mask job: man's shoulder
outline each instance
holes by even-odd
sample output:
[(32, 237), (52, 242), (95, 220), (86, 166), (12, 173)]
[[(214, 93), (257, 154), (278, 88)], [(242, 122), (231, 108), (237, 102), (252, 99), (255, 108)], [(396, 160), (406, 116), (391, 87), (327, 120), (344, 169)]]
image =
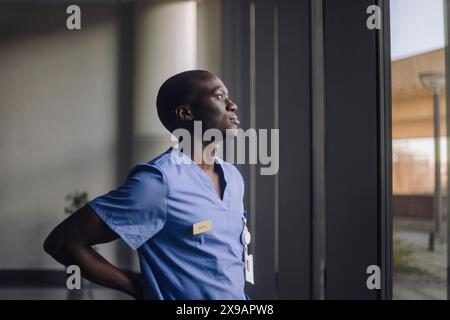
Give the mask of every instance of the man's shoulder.
[(169, 148), (169, 149), (162, 153), (157, 156), (151, 160), (146, 163), (149, 165), (151, 165), (157, 167), (162, 167), (168, 163), (171, 158), (171, 154), (172, 148)]
[(159, 171), (165, 178), (167, 183), (174, 183), (184, 174), (186, 166), (181, 165), (184, 164), (192, 164), (187, 158), (187, 156), (183, 155), (177, 148), (171, 147), (169, 149), (154, 158), (146, 163), (141, 165), (147, 166)]
[(170, 153), (168, 156), (168, 151), (165, 151), (151, 160), (150, 161), (136, 164), (129, 172), (128, 177), (137, 176), (141, 176), (145, 175), (149, 177), (160, 175), (165, 177), (164, 166), (165, 163), (170, 156)]

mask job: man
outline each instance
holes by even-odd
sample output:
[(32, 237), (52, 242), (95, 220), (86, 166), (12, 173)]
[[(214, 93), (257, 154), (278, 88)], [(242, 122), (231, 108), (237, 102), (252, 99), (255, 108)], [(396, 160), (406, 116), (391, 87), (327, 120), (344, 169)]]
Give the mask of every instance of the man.
[[(244, 239), (248, 238), (243, 202), (244, 186), (242, 177), (235, 167), (215, 156), (213, 147), (211, 156), (214, 161), (195, 161), (192, 159), (204, 159), (203, 151), (208, 143), (193, 143), (190, 156), (184, 154), (181, 149), (171, 148), (147, 163), (137, 165), (132, 169), (123, 185), (92, 201), (65, 220), (52, 231), (44, 243), (44, 250), (63, 265), (79, 265), (84, 277), (101, 285), (119, 290), (139, 299), (247, 299), (244, 290), (245, 276), (243, 255), (248, 258)], [(157, 99), (158, 116), (165, 127), (171, 132), (182, 128), (193, 134), (194, 121), (201, 121), (203, 130), (218, 129), (225, 136), (227, 131), (238, 128), (239, 122), (236, 113), (237, 107), (229, 98), (227, 89), (218, 77), (208, 71), (194, 70), (178, 74), (168, 79), (160, 88)], [(93, 245), (109, 242), (121, 237), (139, 256), (141, 273), (139, 277), (114, 266), (92, 249)], [(174, 161), (175, 155), (184, 160), (182, 162)]]

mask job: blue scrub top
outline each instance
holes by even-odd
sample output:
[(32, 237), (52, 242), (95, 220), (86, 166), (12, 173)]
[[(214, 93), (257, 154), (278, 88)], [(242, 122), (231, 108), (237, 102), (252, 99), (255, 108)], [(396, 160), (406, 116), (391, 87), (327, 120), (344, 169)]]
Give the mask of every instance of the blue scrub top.
[[(186, 155), (176, 148), (171, 148), (149, 162), (136, 165), (130, 172), (124, 184), (112, 191), (91, 201), (89, 205), (109, 227), (117, 233), (133, 250), (137, 250), (139, 258), (142, 278), (144, 283), (144, 298), (149, 299), (183, 299), (187, 300), (204, 299), (247, 299), (244, 290), (245, 278), (244, 271), (242, 234), (243, 230), (243, 217), (245, 213), (243, 204), (244, 184), (241, 174), (233, 165), (216, 156), (216, 166), (220, 170), (223, 194), (222, 200), (217, 194), (211, 178)], [(210, 231), (194, 234), (193, 225), (210, 219), (212, 223)]]

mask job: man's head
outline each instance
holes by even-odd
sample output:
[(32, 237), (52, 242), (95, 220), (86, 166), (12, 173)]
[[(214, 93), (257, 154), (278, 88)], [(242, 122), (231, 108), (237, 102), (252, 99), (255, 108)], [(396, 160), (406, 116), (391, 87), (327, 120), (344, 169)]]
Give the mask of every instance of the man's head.
[(200, 70), (193, 70), (180, 73), (173, 76), (166, 80), (160, 88), (157, 97), (157, 110), (159, 118), (165, 127), (171, 132), (180, 128), (186, 129), (192, 133), (194, 124), (194, 121), (202, 121), (202, 125), (203, 131), (214, 128), (220, 130), (224, 135), (227, 129), (235, 129), (239, 126), (239, 121), (236, 114), (237, 107), (229, 98), (227, 89), (221, 80), (215, 75), (208, 71)]

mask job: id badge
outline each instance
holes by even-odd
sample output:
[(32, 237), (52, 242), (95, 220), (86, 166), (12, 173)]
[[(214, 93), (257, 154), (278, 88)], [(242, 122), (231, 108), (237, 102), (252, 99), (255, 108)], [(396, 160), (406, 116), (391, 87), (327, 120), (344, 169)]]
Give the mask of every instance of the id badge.
[(253, 263), (253, 255), (251, 254), (249, 255), (245, 254), (245, 277), (246, 281), (252, 284), (254, 284), (254, 280)]

